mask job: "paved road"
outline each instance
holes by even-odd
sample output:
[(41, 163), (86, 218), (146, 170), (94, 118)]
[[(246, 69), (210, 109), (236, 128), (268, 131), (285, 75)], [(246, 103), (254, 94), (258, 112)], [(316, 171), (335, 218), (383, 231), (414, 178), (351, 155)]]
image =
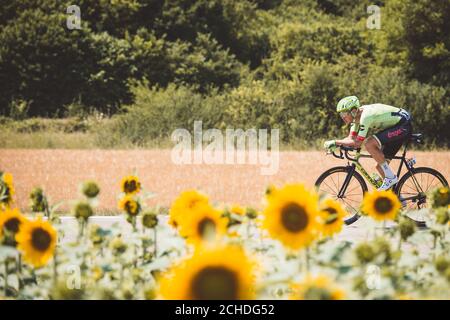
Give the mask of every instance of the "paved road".
[[(362, 217), (352, 225), (348, 226), (344, 226), (342, 232), (332, 240), (342, 242), (347, 241), (354, 243), (373, 239), (375, 235), (383, 235), (384, 230), (380, 226), (374, 227), (374, 223), (370, 218)], [(164, 250), (175, 245), (183, 246), (183, 240), (175, 237), (176, 231), (167, 225), (167, 216), (161, 216), (158, 228), (158, 247)], [(123, 231), (122, 235), (124, 239), (129, 238), (132, 230), (131, 225), (125, 220), (124, 216), (91, 216), (89, 224), (97, 224), (103, 228), (110, 228), (113, 224), (118, 224), (119, 228)], [(62, 243), (76, 240), (78, 229), (76, 218), (66, 216), (61, 218), (61, 221), (64, 226), (65, 233), (60, 240)], [(415, 247), (423, 254), (427, 253), (430, 248), (428, 244), (424, 243), (425, 244)], [(251, 237), (259, 237), (257, 229), (253, 229), (251, 233)], [(414, 245), (405, 243), (402, 247), (411, 249)], [(391, 228), (396, 224), (392, 222), (386, 224), (386, 228)], [(398, 243), (394, 242), (393, 247)]]

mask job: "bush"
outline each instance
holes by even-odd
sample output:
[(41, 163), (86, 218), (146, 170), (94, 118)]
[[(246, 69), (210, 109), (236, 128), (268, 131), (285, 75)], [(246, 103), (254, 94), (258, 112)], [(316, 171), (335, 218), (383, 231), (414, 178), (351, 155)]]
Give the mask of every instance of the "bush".
[(242, 66), (228, 50), (223, 50), (216, 40), (209, 35), (203, 34), (198, 34), (194, 44), (186, 42), (177, 42), (172, 45), (170, 49), (171, 68), (173, 73), (174, 82), (178, 84), (197, 86), (200, 92), (205, 92), (212, 87), (217, 87), (222, 89), (226, 86), (237, 86), (239, 83), (240, 73)]
[(125, 40), (118, 40), (105, 34), (92, 34), (85, 24), (81, 30), (69, 30), (65, 29), (66, 17), (62, 14), (55, 14), (49, 15), (39, 10), (27, 10), (18, 18), (6, 26), (0, 34), (0, 84), (3, 93), (0, 98), (0, 113), (9, 114), (8, 105), (13, 101), (19, 99), (29, 102), (28, 116), (47, 116), (62, 115), (62, 106), (69, 104), (76, 100), (80, 100), (84, 105), (93, 106), (102, 111), (114, 110), (121, 102), (129, 102), (131, 97), (127, 84), (128, 78), (131, 74), (131, 65), (127, 58), (129, 54), (129, 46)]
[(244, 129), (253, 128), (267, 129), (278, 128), (283, 124), (279, 124), (273, 116), (275, 114), (275, 110), (281, 107), (280, 101), (277, 99), (277, 95), (261, 81), (254, 81), (236, 88), (226, 95), (227, 106), (225, 110), (227, 126)]
[(181, 86), (178, 87), (172, 84), (165, 88), (154, 87), (149, 89), (146, 84), (141, 84), (134, 87), (133, 91), (136, 97), (134, 104), (125, 107), (126, 113), (113, 117), (113, 121), (105, 126), (99, 126), (97, 129), (97, 136), (106, 138), (102, 145), (107, 146), (129, 142), (139, 146), (145, 145), (152, 140), (160, 140), (169, 138), (174, 130), (180, 128), (186, 129), (192, 132), (194, 125), (194, 121), (202, 120), (205, 128), (212, 127), (221, 121), (222, 107), (223, 103), (220, 103), (220, 98), (214, 98), (197, 93), (192, 88)]
[(450, 1), (410, 0), (405, 1), (397, 0), (387, 1), (384, 9), (386, 19), (377, 42), (379, 59), (386, 65), (398, 66), (400, 61), (404, 69), (409, 71), (412, 76), (423, 82), (448, 87), (450, 79)]
[(280, 56), (282, 61), (298, 57), (302, 60), (309, 60), (324, 61), (336, 63), (337, 59), (344, 54), (349, 54), (358, 55), (365, 46), (362, 38), (358, 30), (347, 27), (342, 27), (335, 25), (329, 25), (317, 23), (306, 25), (299, 23), (291, 23), (282, 24), (272, 39), (273, 45), (275, 49), (274, 55)]

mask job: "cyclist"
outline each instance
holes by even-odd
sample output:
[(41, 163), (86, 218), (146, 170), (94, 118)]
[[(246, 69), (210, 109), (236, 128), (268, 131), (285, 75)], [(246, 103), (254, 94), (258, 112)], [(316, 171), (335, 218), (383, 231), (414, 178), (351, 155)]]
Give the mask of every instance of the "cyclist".
[(324, 147), (332, 151), (337, 147), (342, 146), (358, 148), (364, 143), (366, 149), (377, 163), (377, 170), (383, 178), (383, 183), (377, 190), (388, 190), (398, 182), (398, 178), (388, 165), (390, 161), (400, 149), (404, 142), (408, 140), (412, 132), (411, 116), (406, 110), (388, 105), (379, 103), (361, 106), (359, 100), (356, 96), (350, 96), (342, 99), (338, 102), (337, 111), (346, 124), (351, 124), (349, 136), (341, 140), (331, 140), (325, 142)]

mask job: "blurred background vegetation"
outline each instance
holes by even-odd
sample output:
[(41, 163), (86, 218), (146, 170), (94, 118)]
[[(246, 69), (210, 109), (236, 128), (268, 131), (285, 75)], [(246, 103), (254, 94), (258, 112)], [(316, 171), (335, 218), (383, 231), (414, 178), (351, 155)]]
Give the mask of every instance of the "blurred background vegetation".
[[(0, 115), (1, 147), (60, 147), (69, 148), (96, 147), (109, 148), (162, 146), (175, 128), (193, 129), (193, 120), (203, 120), (203, 128), (279, 128), (283, 144), (300, 147), (315, 147), (324, 139), (345, 134), (343, 123), (335, 112), (335, 106), (340, 97), (357, 94), (363, 104), (380, 102), (405, 108), (413, 113), (415, 131), (426, 134), (427, 147), (449, 147), (450, 93), (450, 0), (195, 0), (3, 0), (0, 9)], [(77, 4), (81, 10), (81, 30), (69, 30), (66, 26), (67, 6)], [(367, 6), (373, 4), (381, 6), (381, 29), (367, 29)]]

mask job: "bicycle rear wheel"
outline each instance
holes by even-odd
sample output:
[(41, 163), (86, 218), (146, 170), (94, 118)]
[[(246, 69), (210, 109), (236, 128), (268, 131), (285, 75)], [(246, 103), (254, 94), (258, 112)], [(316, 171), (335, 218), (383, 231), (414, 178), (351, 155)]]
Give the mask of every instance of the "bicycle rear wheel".
[(346, 167), (342, 166), (332, 168), (324, 172), (316, 181), (315, 185), (319, 193), (324, 194), (340, 202), (348, 213), (348, 214), (344, 219), (346, 224), (348, 225), (356, 221), (359, 217), (359, 209), (363, 199), (364, 195), (368, 190), (367, 185), (362, 177), (358, 172), (354, 171), (352, 176), (346, 189), (342, 196), (338, 196), (346, 178), (352, 169), (351, 167)]
[(448, 183), (443, 175), (434, 169), (426, 167), (420, 167), (408, 172), (401, 178), (396, 187), (396, 193), (402, 203), (403, 207), (408, 211), (407, 216), (415, 221), (420, 226), (425, 226), (425, 221), (427, 217), (427, 211), (425, 210), (418, 211), (418, 210), (429, 207), (429, 202), (427, 199), (428, 192), (438, 187), (443, 187), (448, 186)]

